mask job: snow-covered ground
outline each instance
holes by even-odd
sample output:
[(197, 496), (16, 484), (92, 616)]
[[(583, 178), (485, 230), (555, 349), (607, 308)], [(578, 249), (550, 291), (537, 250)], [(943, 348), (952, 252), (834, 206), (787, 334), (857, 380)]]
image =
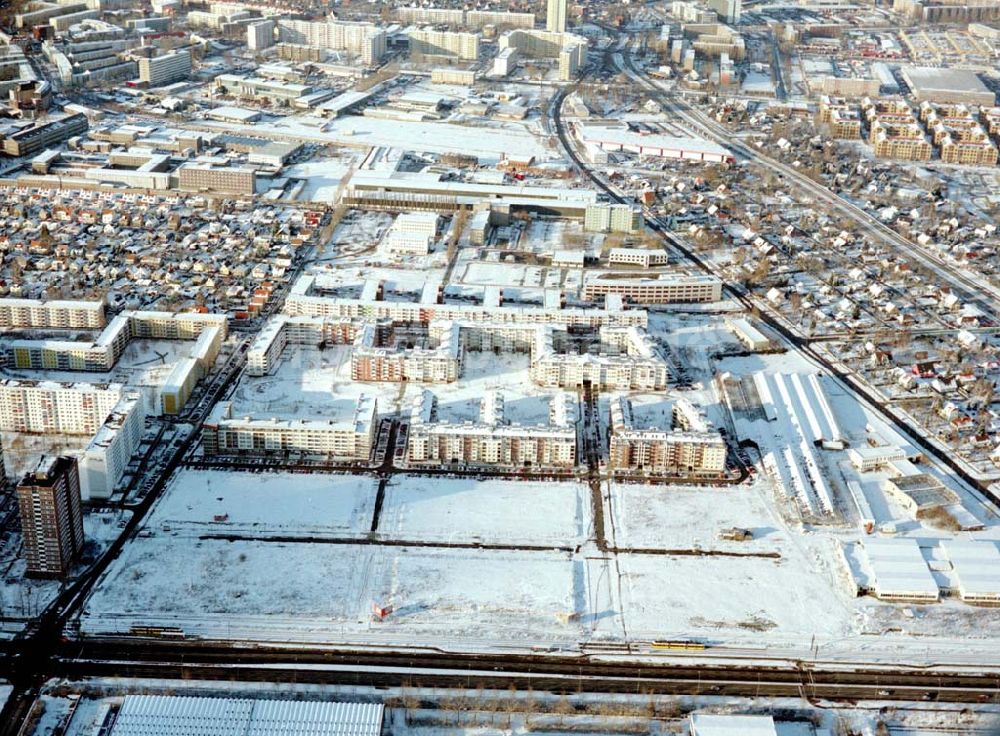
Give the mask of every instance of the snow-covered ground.
[(518, 157), (534, 157), (542, 161), (557, 158), (556, 154), (545, 146), (522, 126), (512, 124), (501, 127), (491, 127), (441, 122), (386, 119), (358, 116), (347, 116), (330, 121), (306, 115), (286, 117), (278, 121), (245, 125), (204, 121), (203, 125), (249, 135), (256, 133), (280, 134), (300, 141), (351, 146), (386, 146), (419, 152), (442, 153), (458, 153), (478, 156), (484, 163), (495, 163), (505, 156)]
[(376, 495), (376, 481), (370, 476), (325, 474), (257, 473), (234, 471), (183, 470), (174, 477), (167, 492), (148, 522), (148, 527), (186, 537), (196, 537), (205, 534), (244, 534), (260, 537), (283, 534), (333, 536), (346, 536), (369, 532)]
[[(395, 476), (388, 485), (379, 527), (379, 535), (405, 539), (468, 542), (481, 541), (488, 544), (567, 545), (572, 546), (583, 542), (589, 533), (589, 490), (583, 483), (536, 481), (480, 480), (472, 478), (446, 478), (419, 476)], [(515, 515), (506, 510), (519, 508), (530, 509), (531, 514)]]

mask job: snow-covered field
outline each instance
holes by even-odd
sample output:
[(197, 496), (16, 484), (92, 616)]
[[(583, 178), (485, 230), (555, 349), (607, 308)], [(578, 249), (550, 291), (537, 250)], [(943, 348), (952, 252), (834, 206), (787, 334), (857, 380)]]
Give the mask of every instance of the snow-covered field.
[(338, 536), (366, 533), (370, 528), (376, 493), (376, 481), (370, 476), (326, 474), (262, 473), (228, 471), (183, 470), (173, 480), (166, 494), (147, 523), (148, 528), (194, 537), (204, 534), (245, 534), (259, 537), (284, 534)]
[[(396, 476), (388, 485), (379, 527), (380, 535), (394, 538), (462, 542), (480, 541), (491, 544), (576, 545), (585, 540), (590, 527), (589, 489), (582, 483), (559, 482), (488, 480), (410, 476)], [(517, 514), (516, 509), (531, 509), (531, 514)]]
[(352, 146), (386, 146), (420, 152), (445, 153), (459, 153), (478, 156), (482, 162), (495, 163), (505, 156), (534, 157), (540, 160), (549, 160), (555, 157), (554, 152), (548, 149), (523, 127), (511, 124), (502, 128), (449, 123), (386, 119), (358, 116), (347, 116), (331, 121), (305, 115), (285, 117), (279, 121), (244, 125), (203, 121), (206, 126), (251, 135), (255, 132), (276, 133), (301, 141)]

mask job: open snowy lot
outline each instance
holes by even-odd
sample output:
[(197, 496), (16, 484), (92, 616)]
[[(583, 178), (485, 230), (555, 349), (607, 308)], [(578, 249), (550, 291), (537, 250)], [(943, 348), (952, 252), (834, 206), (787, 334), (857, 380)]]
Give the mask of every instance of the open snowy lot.
[(703, 556), (667, 556), (626, 554), (617, 556), (622, 575), (622, 603), (630, 633), (634, 636), (697, 638), (732, 645), (761, 645), (774, 636), (808, 642), (811, 636), (834, 637), (851, 633), (853, 614), (851, 599), (832, 585), (832, 575), (804, 572), (801, 566), (785, 560), (759, 557)]
[[(133, 625), (175, 625), (194, 635), (277, 640), (339, 641), (393, 634), (505, 641), (543, 638), (560, 633), (571, 635), (580, 625), (561, 622), (560, 615), (580, 612), (587, 599), (581, 566), (568, 553), (436, 549), (413, 547), (206, 540), (179, 545), (171, 536), (155, 536), (131, 545), (110, 568), (96, 593), (88, 600), (81, 624), (86, 632), (126, 631)], [(372, 602), (394, 605), (395, 614), (371, 632), (370, 609)]]
[(288, 116), (278, 121), (244, 125), (203, 121), (204, 126), (226, 129), (231, 132), (280, 134), (290, 140), (350, 146), (386, 146), (420, 152), (445, 153), (459, 153), (478, 156), (484, 163), (495, 163), (505, 156), (534, 157), (540, 160), (557, 159), (555, 152), (548, 149), (522, 126), (489, 127), (440, 122), (383, 119), (372, 117), (348, 116), (330, 121), (310, 116)]
[(586, 540), (590, 525), (589, 489), (582, 483), (539, 481), (480, 480), (473, 478), (445, 478), (434, 476), (395, 476), (388, 484), (379, 526), (380, 537), (463, 542), (479, 541), (492, 544), (516, 544), (573, 546)]
[(367, 533), (370, 528), (376, 493), (376, 481), (370, 477), (345, 474), (258, 473), (224, 470), (183, 470), (176, 475), (148, 521), (148, 528), (191, 536), (206, 534), (242, 534), (260, 537), (275, 534), (342, 536)]
[[(689, 487), (612, 483), (610, 488), (615, 542), (618, 548), (689, 550), (723, 550), (735, 552), (775, 552), (789, 545), (789, 534), (781, 526), (756, 488), (749, 490), (746, 486), (726, 487)], [(747, 528), (753, 533), (753, 539), (741, 543), (719, 539), (720, 532), (733, 527)]]

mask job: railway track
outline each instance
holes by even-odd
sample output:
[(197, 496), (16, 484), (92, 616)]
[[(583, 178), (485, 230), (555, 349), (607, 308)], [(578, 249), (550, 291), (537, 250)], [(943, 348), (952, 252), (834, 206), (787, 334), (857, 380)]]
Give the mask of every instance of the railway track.
[(584, 692), (605, 693), (709, 694), (754, 697), (761, 696), (835, 700), (883, 700), (961, 702), (1000, 702), (1000, 673), (942, 672), (902, 672), (896, 669), (820, 669), (800, 663), (781, 666), (661, 662), (630, 662), (582, 656), (520, 655), (461, 655), (439, 652), (389, 651), (324, 652), (193, 647), (175, 644), (159, 646), (132, 642), (87, 643), (75, 656), (55, 656), (48, 665), (51, 675), (70, 678), (109, 677), (228, 680), (249, 682), (286, 681), (333, 685), (360, 685), (377, 687), (518, 689), (562, 693)]

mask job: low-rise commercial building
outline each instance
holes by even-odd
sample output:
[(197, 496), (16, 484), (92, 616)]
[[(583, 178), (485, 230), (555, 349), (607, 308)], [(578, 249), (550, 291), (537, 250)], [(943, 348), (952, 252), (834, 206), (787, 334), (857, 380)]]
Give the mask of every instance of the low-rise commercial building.
[(913, 67), (902, 67), (901, 74), (916, 100), (933, 102), (991, 106), (996, 104), (996, 95), (982, 81), (974, 71), (951, 68)]
[(652, 267), (668, 265), (669, 256), (663, 249), (653, 249), (622, 247), (610, 249), (608, 256), (608, 265), (624, 265), (647, 269)]

